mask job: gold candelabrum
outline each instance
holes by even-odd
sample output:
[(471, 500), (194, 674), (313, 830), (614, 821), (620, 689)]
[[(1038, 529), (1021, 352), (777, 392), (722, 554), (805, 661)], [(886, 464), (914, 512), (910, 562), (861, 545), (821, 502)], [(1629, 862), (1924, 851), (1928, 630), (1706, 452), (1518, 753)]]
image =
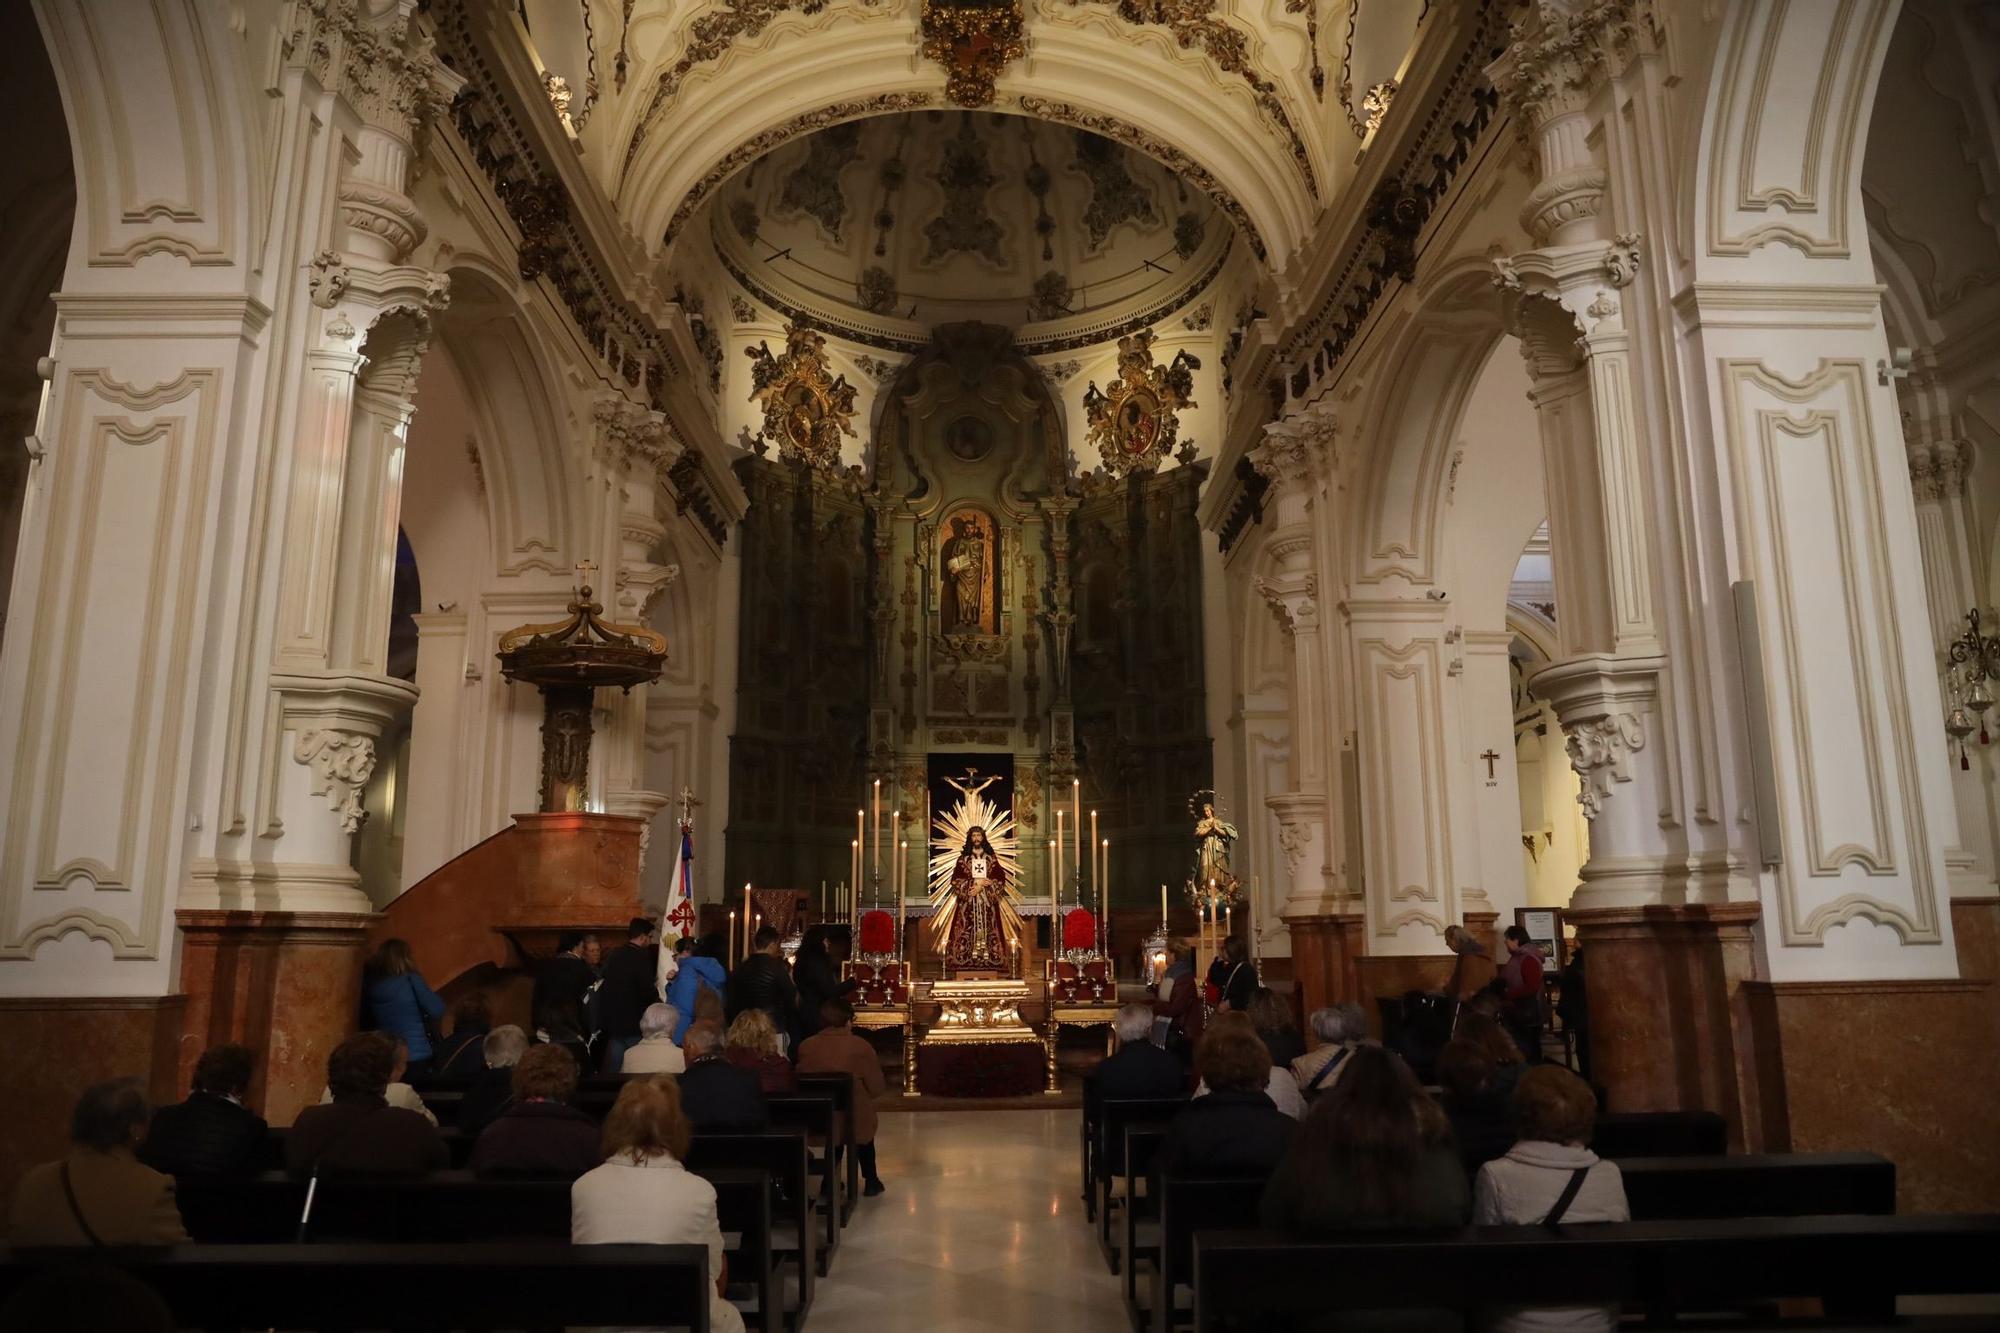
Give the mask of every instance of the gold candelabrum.
[[(585, 580), (568, 606), (569, 616), (561, 622), (522, 625), (501, 635), (497, 654), (505, 679), (533, 684), (543, 693), (545, 711), (542, 733), (540, 810), (547, 813), (586, 809), (594, 690), (613, 686), (626, 691), (659, 678), (668, 650), (664, 636), (646, 627), (602, 620), (603, 607), (592, 599), (592, 588)], [(586, 580), (593, 567), (586, 561), (578, 567)]]

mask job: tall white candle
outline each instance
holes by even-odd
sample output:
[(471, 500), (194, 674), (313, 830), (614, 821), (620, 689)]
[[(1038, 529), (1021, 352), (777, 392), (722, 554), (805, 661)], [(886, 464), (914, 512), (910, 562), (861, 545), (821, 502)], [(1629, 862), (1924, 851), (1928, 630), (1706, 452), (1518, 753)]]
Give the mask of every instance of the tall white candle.
[(873, 783), (872, 810), (873, 835), (871, 844), (873, 871), (871, 878), (879, 890), (882, 863), (881, 858), (882, 851), (881, 844), (882, 823), (880, 806), (881, 802), (881, 781), (878, 777)]

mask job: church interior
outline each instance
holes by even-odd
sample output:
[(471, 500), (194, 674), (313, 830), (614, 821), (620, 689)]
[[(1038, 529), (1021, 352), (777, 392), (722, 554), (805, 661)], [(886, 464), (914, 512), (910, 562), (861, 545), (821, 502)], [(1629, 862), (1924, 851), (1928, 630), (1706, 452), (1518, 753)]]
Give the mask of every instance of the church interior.
[[(26, 1328), (682, 1326), (701, 1329), (1599, 1328), (1721, 1318), (1729, 1328), (2000, 1328), (2000, 1148), (1989, 1110), (2000, 1067), (2000, 2), (1977, 0), (36, 0), (0, 7), (0, 101), (14, 127), (0, 210), (0, 1074), (14, 1105), (0, 1132), (0, 1325)], [(206, 1096), (258, 1128), (238, 1170), (171, 1169), (165, 1141)], [(585, 1158), (568, 1171), (487, 1171), (496, 1143), (562, 1119)], [(363, 1106), (437, 1156), (405, 1172), (333, 1165), (384, 1136)], [(655, 1183), (651, 1232), (595, 1199)], [(66, 1282), (60, 1249), (87, 1243), (103, 1283)], [(757, 1119), (712, 1112), (725, 1073)], [(480, 1292), (497, 1263), (535, 1289)]]

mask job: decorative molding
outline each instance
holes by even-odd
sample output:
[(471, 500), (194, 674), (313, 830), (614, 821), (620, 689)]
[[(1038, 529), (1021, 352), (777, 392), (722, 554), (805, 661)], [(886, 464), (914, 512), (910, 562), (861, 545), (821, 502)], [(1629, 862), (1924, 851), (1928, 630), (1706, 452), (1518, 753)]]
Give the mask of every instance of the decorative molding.
[(853, 437), (857, 390), (843, 376), (832, 375), (826, 356), (824, 336), (795, 323), (787, 328), (785, 352), (773, 357), (766, 341), (745, 352), (752, 362), (753, 387), (749, 397), (763, 406), (764, 426), (759, 438), (776, 442), (785, 460), (799, 462), (819, 472), (831, 472), (839, 467), (842, 435)]
[(309, 266), (311, 273), (308, 279), (309, 299), (314, 306), (323, 309), (331, 309), (347, 291), (351, 281), (351, 273), (342, 256), (335, 250), (322, 250), (316, 254)]
[(1914, 496), (1918, 503), (1934, 503), (1965, 496), (1966, 483), (1973, 461), (1973, 448), (1968, 440), (1943, 440), (1934, 442), (1910, 442), (1906, 447)]
[(377, 762), (373, 736), (333, 729), (315, 729), (297, 735), (292, 758), (312, 770), (311, 793), (326, 796), (345, 833), (357, 833), (367, 817), (361, 796)]
[(1152, 352), (1155, 335), (1147, 328), (1118, 339), (1118, 379), (1101, 393), (1093, 379), (1082, 398), (1088, 421), (1087, 441), (1099, 450), (1105, 472), (1112, 477), (1153, 471), (1172, 450), (1178, 437), (1180, 410), (1199, 406), (1192, 397), (1192, 371), (1200, 369), (1201, 361), (1182, 348), (1167, 366), (1156, 365)]
[(1245, 454), (1254, 468), (1273, 485), (1307, 487), (1319, 478), (1334, 475), (1338, 466), (1338, 416), (1333, 402), (1321, 399), (1289, 413), (1264, 427), (1264, 440)]
[(995, 82), (1011, 63), (1027, 53), (1023, 38), (1024, 18), (1019, 0), (923, 0), (919, 24), (923, 56), (944, 68), (947, 74), (946, 95), (956, 106), (980, 109), (993, 104)]
[(1572, 767), (1581, 781), (1577, 799), (1586, 818), (1594, 821), (1602, 812), (1604, 800), (1610, 796), (1614, 784), (1633, 781), (1629, 763), (1630, 755), (1644, 748), (1646, 741), (1644, 728), (1632, 713), (1618, 713), (1565, 726), (1566, 747)]
[[(1295, 167), (1314, 201), (1320, 198), (1320, 186), (1309, 153), (1286, 108), (1275, 84), (1263, 75), (1254, 62), (1250, 37), (1224, 20), (1225, 0), (1118, 0), (1118, 17), (1136, 26), (1159, 26), (1168, 30), (1181, 50), (1199, 50), (1218, 68), (1241, 79), (1250, 88), (1257, 106), (1284, 136)], [(1067, 0), (1071, 5), (1082, 5), (1087, 0)]]

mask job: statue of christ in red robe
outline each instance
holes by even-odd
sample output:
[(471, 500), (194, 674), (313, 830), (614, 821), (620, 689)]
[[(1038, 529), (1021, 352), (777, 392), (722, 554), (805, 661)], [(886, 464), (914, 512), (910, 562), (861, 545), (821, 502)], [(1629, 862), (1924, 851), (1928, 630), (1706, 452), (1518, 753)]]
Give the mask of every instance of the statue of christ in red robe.
[(954, 868), (951, 886), (955, 907), (944, 959), (951, 969), (1007, 968), (1009, 960), (1002, 923), (1002, 904), (1007, 874), (988, 842), (984, 828), (976, 826), (968, 830), (966, 841)]

